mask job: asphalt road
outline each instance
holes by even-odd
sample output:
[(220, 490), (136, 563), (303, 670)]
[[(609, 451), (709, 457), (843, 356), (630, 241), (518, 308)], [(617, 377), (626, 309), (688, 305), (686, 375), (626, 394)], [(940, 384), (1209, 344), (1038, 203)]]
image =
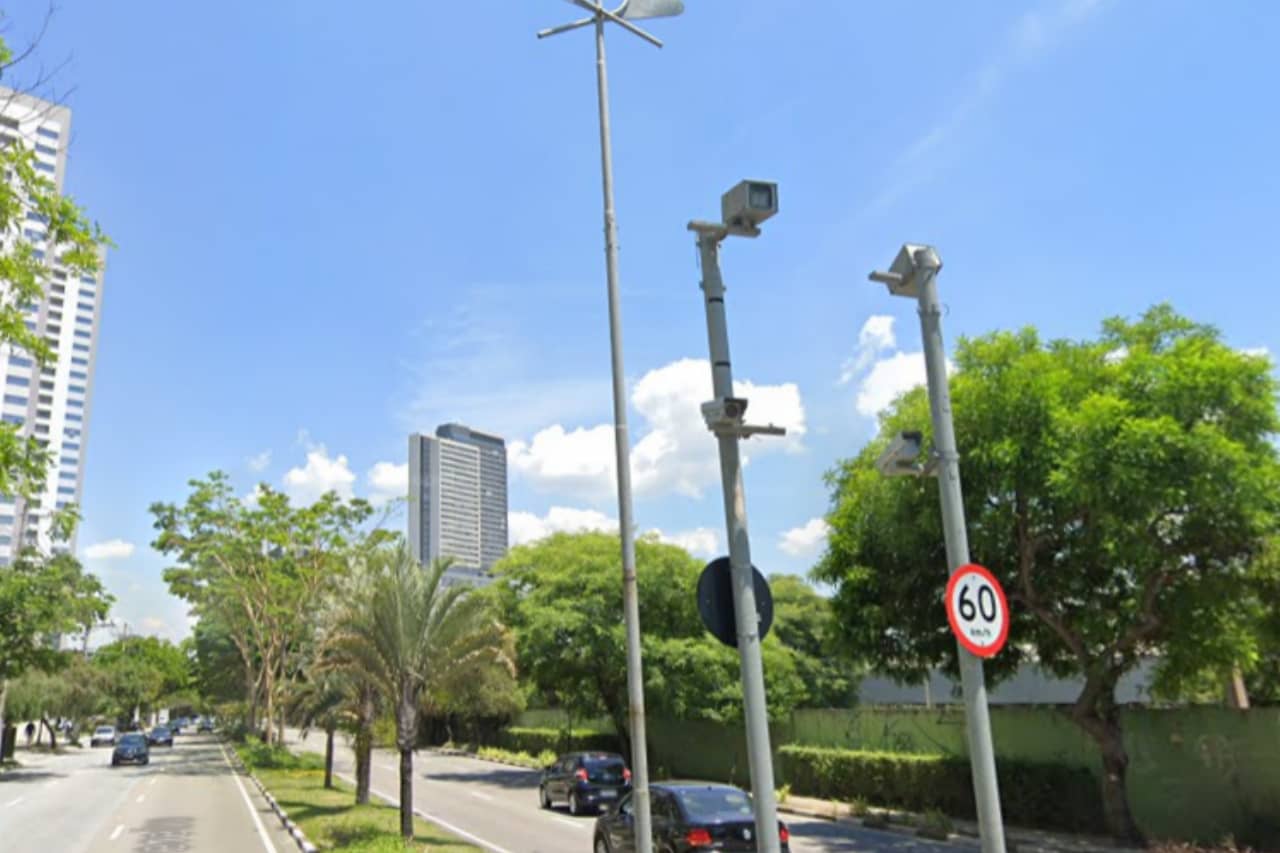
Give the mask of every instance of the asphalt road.
[(298, 849), (252, 785), (234, 774), (223, 747), (209, 735), (178, 735), (173, 748), (154, 747), (149, 766), (110, 767), (111, 748), (86, 748), (55, 756), (18, 752), (24, 768), (0, 774), (0, 849), (7, 853), (269, 853), (293, 853)]
[[(540, 808), (537, 801), (538, 773), (484, 761), (423, 751), (415, 754), (414, 806), (417, 813), (493, 853), (590, 853), (595, 817), (571, 817), (561, 807), (549, 812)], [(861, 829), (829, 821), (786, 814), (782, 817), (792, 833), (792, 853), (962, 853), (970, 848), (921, 841), (902, 835)], [(393, 752), (377, 750), (373, 758), (372, 791), (398, 803), (398, 759)], [(354, 755), (340, 734), (334, 768), (347, 782), (353, 782)], [(290, 731), (291, 747), (324, 753), (324, 735), (313, 732), (304, 742), (297, 732)]]

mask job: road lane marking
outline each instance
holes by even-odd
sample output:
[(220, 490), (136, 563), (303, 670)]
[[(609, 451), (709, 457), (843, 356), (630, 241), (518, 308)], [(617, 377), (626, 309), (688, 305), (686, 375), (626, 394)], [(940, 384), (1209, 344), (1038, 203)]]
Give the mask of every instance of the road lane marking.
[[(443, 819), (432, 815), (418, 808), (414, 808), (413, 813), (424, 819), (439, 825), (445, 829), (470, 841), (493, 853), (513, 853), (508, 850), (485, 840)], [(370, 792), (381, 799), (398, 807), (398, 799), (371, 787)], [(356, 781), (353, 777), (342, 773), (335, 773), (338, 777), (354, 785)]]
[(378, 764), (379, 768), (386, 771), (398, 772), (398, 768), (396, 765), (386, 764)]
[(6, 807), (11, 807), (16, 805), (22, 802), (26, 798), (23, 796), (19, 796), (19, 797), (7, 803), (6, 802)]
[(268, 835), (257, 810), (250, 799), (239, 776), (231, 762), (223, 745), (219, 743), (219, 748), (228, 767), (235, 783), (255, 824), (264, 848), (269, 853), (278, 853), (278, 852)]
[(491, 795), (478, 791), (468, 791), (471, 795), (480, 799), (488, 801), (492, 801), (494, 799)]
[(557, 815), (553, 817), (560, 822), (578, 829), (585, 829), (589, 828), (586, 823), (570, 818)]
[(57, 784), (59, 780), (55, 779), (47, 783), (45, 787), (50, 788)]
[(149, 786), (154, 786), (158, 780), (156, 779), (158, 778), (152, 777), (149, 782)]
[(125, 828), (125, 824), (119, 824), (114, 830), (109, 837), (109, 841), (115, 841), (123, 832)]
[(142, 803), (145, 799), (145, 794), (141, 794), (136, 798), (136, 802), (138, 803)]

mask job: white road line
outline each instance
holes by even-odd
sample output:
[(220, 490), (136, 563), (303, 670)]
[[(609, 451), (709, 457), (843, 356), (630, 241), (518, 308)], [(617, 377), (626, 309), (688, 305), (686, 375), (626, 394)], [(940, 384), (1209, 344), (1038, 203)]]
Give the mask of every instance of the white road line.
[(125, 828), (125, 824), (119, 824), (114, 830), (109, 837), (109, 841), (115, 841), (123, 832)]
[(491, 795), (478, 791), (473, 790), (468, 792), (471, 796), (487, 801), (491, 801), (494, 799)]
[(157, 778), (152, 777), (149, 782), (149, 786), (154, 786), (158, 780), (157, 779)]
[(556, 815), (558, 816), (553, 816), (556, 820), (567, 825), (580, 829), (587, 829), (589, 828), (587, 824), (574, 819)]
[(394, 772), (398, 772), (398, 766), (389, 764), (378, 764), (379, 768), (383, 770)]
[(16, 805), (22, 802), (26, 798), (23, 796), (19, 796), (19, 797), (7, 803), (6, 802), (6, 807), (11, 807)]
[(248, 810), (255, 824), (264, 848), (267, 853), (278, 853), (278, 852), (268, 835), (259, 815), (248, 795), (240, 778), (234, 767), (231, 763), (224, 746), (219, 743), (219, 748), (230, 771), (233, 779), (242, 796)]
[(59, 780), (55, 779), (47, 783), (45, 787), (50, 788), (57, 784)]
[(142, 803), (145, 799), (145, 794), (141, 794), (136, 798), (136, 802), (138, 803)]
[[(485, 840), (438, 817), (415, 808), (414, 813), (426, 820), (430, 821), (459, 836), (493, 853), (513, 853), (508, 850)], [(398, 799), (370, 787), (372, 793), (390, 804), (398, 806)], [(335, 773), (338, 777), (354, 785), (356, 781), (353, 777), (340, 773)]]

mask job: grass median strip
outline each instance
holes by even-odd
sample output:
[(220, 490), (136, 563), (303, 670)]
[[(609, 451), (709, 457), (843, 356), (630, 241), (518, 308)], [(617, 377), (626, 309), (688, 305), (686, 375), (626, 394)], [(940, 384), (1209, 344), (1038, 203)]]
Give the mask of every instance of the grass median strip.
[(408, 850), (447, 853), (480, 850), (427, 821), (415, 818), (415, 836), (413, 844), (401, 845), (398, 809), (378, 802), (358, 806), (354, 804), (354, 790), (348, 785), (335, 781), (335, 789), (323, 788), (323, 758), (315, 753), (293, 755), (282, 750), (269, 750), (259, 745), (239, 745), (237, 750), (243, 760), (312, 843), (324, 851), (345, 851), (349, 853), (388, 853)]

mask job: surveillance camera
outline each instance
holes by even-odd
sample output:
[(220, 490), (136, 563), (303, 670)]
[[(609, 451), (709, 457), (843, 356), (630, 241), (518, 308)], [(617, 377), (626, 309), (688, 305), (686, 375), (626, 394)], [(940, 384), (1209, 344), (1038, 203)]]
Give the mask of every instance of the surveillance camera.
[(883, 476), (918, 476), (922, 471), (916, 461), (922, 450), (923, 434), (919, 431), (903, 431), (894, 436), (885, 450), (877, 460), (876, 467)]
[(778, 212), (777, 183), (747, 180), (738, 184), (722, 196), (722, 222), (731, 228), (754, 229)]
[(735, 428), (741, 425), (748, 403), (746, 398), (730, 398), (714, 400), (702, 404), (701, 409), (705, 421), (709, 429), (714, 430), (726, 428)]

